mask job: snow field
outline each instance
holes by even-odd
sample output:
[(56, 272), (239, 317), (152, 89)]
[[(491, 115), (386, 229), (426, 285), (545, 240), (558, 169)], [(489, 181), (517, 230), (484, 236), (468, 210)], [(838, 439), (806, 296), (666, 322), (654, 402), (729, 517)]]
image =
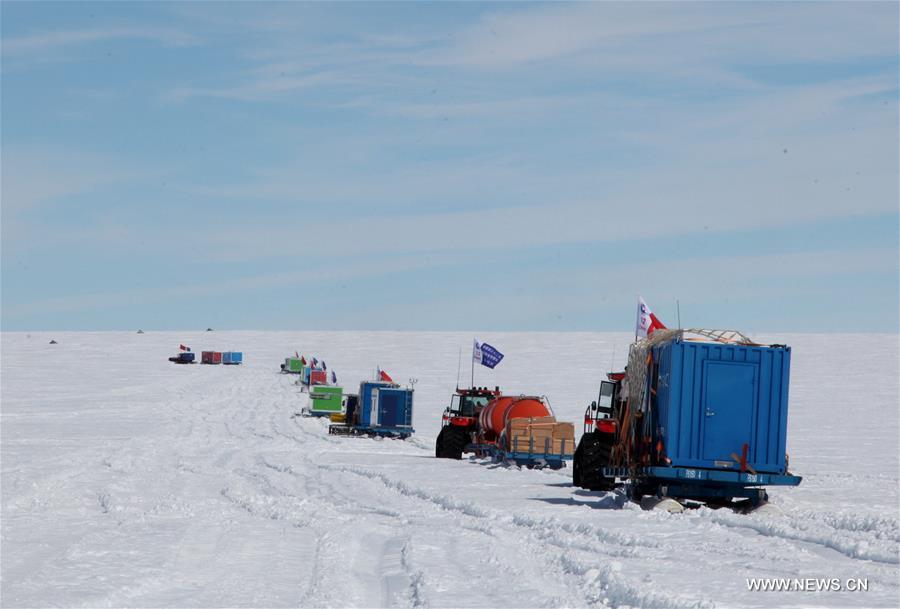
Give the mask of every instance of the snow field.
[[(471, 335), (456, 333), (151, 332), (145, 333), (65, 333), (43, 334), (3, 333), (0, 419), (2, 471), (2, 606), (261, 607), (895, 607), (900, 605), (900, 530), (898, 514), (898, 346), (894, 335), (808, 335), (755, 337), (793, 345), (789, 443), (792, 470), (805, 478), (798, 489), (769, 489), (777, 513), (745, 515), (703, 508), (679, 514), (643, 511), (617, 493), (589, 493), (571, 486), (571, 471), (529, 471), (474, 459), (457, 462), (433, 459), (433, 443), (456, 379), (458, 348), (470, 349)], [(508, 355), (496, 370), (476, 369), (476, 384), (499, 385), (509, 392), (546, 393), (559, 419), (580, 423), (585, 405), (594, 398), (615, 346), (618, 367), (626, 359), (627, 334), (535, 334), (479, 335)], [(324, 358), (348, 391), (380, 365), (400, 383), (416, 378), (415, 436), (406, 442), (327, 436), (327, 421), (296, 417), (305, 399), (291, 376), (277, 374), (279, 362), (295, 349)], [(747, 577), (868, 578), (869, 592), (750, 592)], [(200, 349), (244, 350), (244, 366), (178, 366), (165, 361), (181, 343)]]

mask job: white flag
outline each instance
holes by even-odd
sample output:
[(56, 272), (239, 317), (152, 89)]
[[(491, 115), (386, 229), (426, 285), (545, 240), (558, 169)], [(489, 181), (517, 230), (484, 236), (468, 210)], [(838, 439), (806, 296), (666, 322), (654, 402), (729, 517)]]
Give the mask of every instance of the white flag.
[(472, 357), (475, 362), (482, 363), (482, 350), (480, 344), (475, 339), (473, 347), (473, 352)]
[(635, 332), (638, 337), (646, 337), (650, 335), (657, 329), (665, 329), (666, 327), (652, 312), (649, 307), (645, 302), (642, 297), (639, 297)]

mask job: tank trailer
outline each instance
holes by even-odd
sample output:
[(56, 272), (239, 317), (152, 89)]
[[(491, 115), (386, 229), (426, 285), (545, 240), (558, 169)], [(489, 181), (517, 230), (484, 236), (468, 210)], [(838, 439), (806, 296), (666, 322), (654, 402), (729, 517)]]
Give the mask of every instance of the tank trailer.
[(571, 460), (575, 448), (573, 424), (557, 422), (547, 399), (543, 396), (503, 395), (498, 388), (475, 387), (466, 389), (457, 388), (442, 416), (442, 428), (436, 441), (435, 454), (437, 458), (461, 459), (464, 452), (481, 457), (489, 457), (496, 462), (504, 461), (531, 468), (548, 467), (552, 469), (563, 468), (566, 460)]

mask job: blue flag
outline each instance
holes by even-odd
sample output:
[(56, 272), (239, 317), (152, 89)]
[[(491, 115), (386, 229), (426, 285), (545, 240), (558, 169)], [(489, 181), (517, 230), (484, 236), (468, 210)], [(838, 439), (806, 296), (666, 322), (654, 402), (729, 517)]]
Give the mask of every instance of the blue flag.
[(489, 368), (493, 369), (503, 359), (504, 355), (492, 346), (486, 343), (479, 344), (476, 340), (474, 347), (473, 356), (476, 361)]
[(331, 379), (332, 384), (334, 384), (337, 382), (337, 378), (335, 373), (334, 370), (332, 370)]

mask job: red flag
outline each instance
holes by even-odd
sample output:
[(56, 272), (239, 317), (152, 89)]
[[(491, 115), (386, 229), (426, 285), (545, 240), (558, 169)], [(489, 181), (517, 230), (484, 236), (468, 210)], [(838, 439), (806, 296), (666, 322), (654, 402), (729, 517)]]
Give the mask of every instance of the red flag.
[(300, 356), (302, 357), (299, 359), (301, 360), (301, 364), (304, 366), (306, 366), (307, 362), (306, 363), (305, 357)]
[(380, 369), (380, 380), (388, 382), (393, 383), (393, 379), (384, 371)]
[(295, 350), (295, 358), (299, 358), (300, 357), (298, 351)]
[(650, 336), (656, 329), (665, 329), (666, 327), (653, 313), (641, 297), (639, 297), (636, 325), (636, 336), (646, 337)]
[(184, 345), (182, 344), (179, 345), (180, 350), (185, 351), (189, 351), (190, 349)]

